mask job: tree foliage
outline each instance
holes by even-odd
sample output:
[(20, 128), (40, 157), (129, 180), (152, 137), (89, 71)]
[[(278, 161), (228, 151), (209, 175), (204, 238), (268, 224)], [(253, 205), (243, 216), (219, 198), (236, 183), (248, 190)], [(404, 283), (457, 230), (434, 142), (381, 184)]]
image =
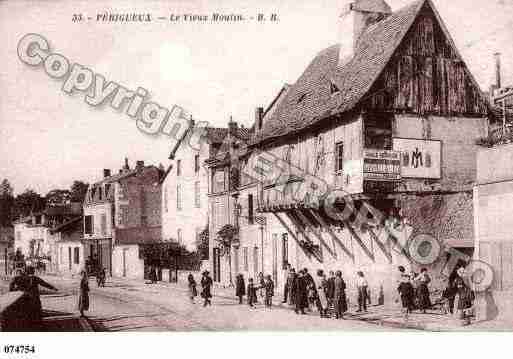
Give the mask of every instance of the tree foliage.
[(76, 179), (71, 187), (71, 201), (74, 202), (83, 202), (89, 186), (89, 184), (82, 181), (77, 180)]

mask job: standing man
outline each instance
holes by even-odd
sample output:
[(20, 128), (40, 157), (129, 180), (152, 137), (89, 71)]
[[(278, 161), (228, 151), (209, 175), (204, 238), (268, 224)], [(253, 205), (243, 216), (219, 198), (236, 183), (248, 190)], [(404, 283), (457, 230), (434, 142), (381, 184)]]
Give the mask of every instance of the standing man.
[(357, 274), (357, 280), (358, 300), (358, 304), (359, 308), (356, 312), (361, 312), (363, 307), (364, 312), (367, 312), (367, 297), (368, 283), (362, 271), (358, 271)]
[(208, 271), (204, 271), (203, 274), (201, 281), (202, 288), (202, 292), (201, 295), (204, 299), (204, 307), (208, 306), (206, 305), (211, 305), (211, 300), (212, 296), (211, 289), (213, 282), (210, 276)]

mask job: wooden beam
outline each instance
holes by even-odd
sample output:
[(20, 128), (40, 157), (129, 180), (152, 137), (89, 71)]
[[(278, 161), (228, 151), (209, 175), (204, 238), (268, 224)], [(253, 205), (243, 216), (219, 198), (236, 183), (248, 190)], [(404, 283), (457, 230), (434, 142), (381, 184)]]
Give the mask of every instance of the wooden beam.
[[(333, 251), (325, 242), (321, 235), (313, 225), (312, 231), (317, 238), (318, 238), (320, 242), (327, 250), (333, 257), (337, 257)], [(295, 211), (296, 215), (300, 217), (300, 219), (306, 223), (308, 223), (309, 222), (307, 218), (298, 210), (299, 211)], [(296, 223), (296, 227), (297, 226), (301, 224), (298, 224), (296, 219), (292, 216), (288, 217), (294, 222)]]
[[(304, 250), (299, 240), (292, 230), (290, 228), (285, 222), (277, 213), (273, 212), (273, 214), (287, 231), (293, 238), (299, 246), (307, 256), (309, 258), (311, 257), (310, 253)], [(302, 232), (305, 237), (307, 237), (306, 236), (302, 228), (298, 228), (300, 232)]]
[(369, 233), (374, 240), (382, 251), (389, 261), (389, 263), (392, 263), (392, 256), (390, 252), (386, 247), (385, 245), (372, 230), (373, 229), (369, 229)]
[[(354, 254), (350, 252), (350, 251), (342, 242), (333, 232), (330, 227), (322, 217), (317, 213), (313, 211), (312, 212), (313, 216), (315, 217), (317, 221), (326, 228), (328, 233), (332, 239), (333, 243), (337, 242), (344, 252), (354, 261)], [(336, 258), (337, 257), (336, 253), (334, 253), (334, 257)]]
[(358, 236), (356, 232), (350, 225), (347, 221), (343, 221), (344, 224), (348, 229), (353, 237), (358, 243), (370, 259), (374, 262), (375, 262), (375, 258), (373, 254), (367, 247), (363, 242), (361, 238)]

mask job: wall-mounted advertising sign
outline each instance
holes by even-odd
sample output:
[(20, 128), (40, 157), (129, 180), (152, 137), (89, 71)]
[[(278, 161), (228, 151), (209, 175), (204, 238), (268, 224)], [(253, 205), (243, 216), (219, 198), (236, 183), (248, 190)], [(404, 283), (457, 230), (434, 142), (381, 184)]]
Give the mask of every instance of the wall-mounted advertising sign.
[(388, 181), (397, 181), (401, 179), (401, 157), (399, 152), (387, 150), (369, 149), (364, 149), (363, 158), (363, 174), (365, 180)]
[(410, 139), (400, 138), (393, 138), (393, 150), (401, 152), (401, 173), (403, 178), (416, 178), (439, 179), (441, 178), (441, 141), (433, 140)]

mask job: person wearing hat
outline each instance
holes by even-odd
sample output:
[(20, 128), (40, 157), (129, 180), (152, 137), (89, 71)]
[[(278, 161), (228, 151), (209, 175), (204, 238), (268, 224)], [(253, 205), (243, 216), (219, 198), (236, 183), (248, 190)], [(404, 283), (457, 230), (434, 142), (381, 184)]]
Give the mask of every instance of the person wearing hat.
[(454, 285), (457, 291), (458, 297), (457, 307), (459, 318), (463, 321), (463, 325), (467, 325), (470, 324), (471, 318), (473, 315), (472, 310), (475, 297), (474, 293), (469, 286), (465, 283), (464, 278), (466, 273), (464, 267), (460, 267), (457, 271), (458, 276), (455, 280)]
[(10, 283), (9, 287), (9, 291), (25, 291), (26, 286), (27, 286), (25, 273), (24, 273), (22, 269), (18, 268), (15, 272), (15, 275)]
[(36, 320), (40, 320), (42, 316), (42, 303), (41, 305), (39, 286), (41, 286), (54, 291), (58, 291), (58, 289), (35, 275), (35, 269), (32, 265), (26, 268), (25, 288), (24, 291), (28, 295), (30, 308), (27, 309), (27, 311), (30, 315), (31, 319)]
[(202, 292), (201, 295), (204, 299), (204, 306), (211, 305), (211, 297), (212, 299), (211, 288), (213, 283), (212, 279), (209, 275), (209, 271), (204, 271), (202, 275), (201, 284), (202, 288)]
[(79, 290), (78, 307), (81, 317), (85, 317), (84, 312), (89, 310), (89, 284), (87, 272), (84, 270), (80, 271), (81, 278)]

